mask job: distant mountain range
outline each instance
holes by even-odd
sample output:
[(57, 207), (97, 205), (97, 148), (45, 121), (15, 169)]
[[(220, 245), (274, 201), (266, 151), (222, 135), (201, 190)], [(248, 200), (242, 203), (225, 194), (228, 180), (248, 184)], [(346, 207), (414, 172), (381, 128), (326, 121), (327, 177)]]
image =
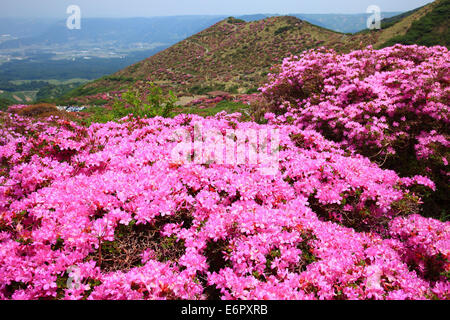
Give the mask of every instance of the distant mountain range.
[[(215, 16), (183, 16), (140, 18), (86, 18), (82, 20), (82, 28), (78, 30), (70, 30), (66, 28), (65, 21), (59, 21), (48, 19), (22, 19), (0, 18), (0, 35), (9, 34), (19, 39), (6, 41), (0, 44), (0, 49), (9, 49), (21, 47), (41, 45), (58, 45), (70, 43), (79, 43), (92, 42), (97, 43), (114, 42), (120, 45), (125, 45), (131, 43), (154, 43), (173, 44), (186, 38), (228, 17), (217, 15)], [(288, 14), (319, 26), (339, 32), (352, 33), (360, 31), (366, 28), (366, 22), (369, 14)], [(249, 22), (281, 15), (273, 14), (240, 15), (236, 17)], [(396, 16), (399, 12), (388, 12), (382, 14), (385, 18)]]
[(16, 38), (33, 37), (41, 35), (54, 25), (59, 20), (48, 18), (20, 18), (0, 17), (0, 35), (7, 34), (11, 36)]
[[(78, 46), (88, 43), (96, 44), (100, 46), (105, 43), (113, 43), (120, 46), (126, 46), (133, 43), (152, 43), (173, 44), (208, 27), (221, 19), (215, 16), (181, 16), (175, 17), (135, 18), (122, 19), (106, 18), (86, 18), (82, 20), (81, 30), (69, 30), (66, 26), (66, 21), (57, 21), (40, 34), (9, 41), (0, 44), (0, 49), (8, 49), (38, 45), (43, 46), (52, 46), (72, 44)], [(4, 32), (1, 27), (0, 23), (0, 34)]]
[[(366, 13), (356, 14), (300, 14), (295, 13), (286, 15), (292, 16), (308, 22), (312, 24), (338, 32), (345, 33), (355, 33), (367, 28), (367, 20), (370, 15)], [(249, 22), (259, 20), (270, 17), (279, 16), (281, 15), (261, 14), (255, 15), (246, 15), (236, 17)], [(397, 16), (402, 12), (383, 12), (381, 15), (382, 19), (385, 19)]]

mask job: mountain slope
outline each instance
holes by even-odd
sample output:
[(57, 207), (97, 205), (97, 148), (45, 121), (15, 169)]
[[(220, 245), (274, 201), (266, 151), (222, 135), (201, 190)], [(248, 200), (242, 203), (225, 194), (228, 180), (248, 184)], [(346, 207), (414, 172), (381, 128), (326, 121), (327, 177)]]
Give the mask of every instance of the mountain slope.
[(271, 66), (281, 63), (282, 59), (287, 56), (299, 54), (305, 50), (321, 46), (325, 46), (340, 51), (348, 51), (373, 43), (375, 35), (346, 35), (319, 27), (293, 17), (280, 16), (247, 23), (241, 19), (228, 18), (197, 34), (145, 60), (107, 77), (86, 85), (85, 89), (91, 91), (100, 91), (104, 88), (113, 89), (118, 89), (124, 86), (124, 80), (149, 80), (180, 93), (202, 93), (214, 90), (225, 90), (231, 92), (245, 92), (249, 90), (255, 90), (266, 78)]
[(381, 27), (383, 28), (381, 29), (386, 29), (401, 21), (407, 17), (411, 15), (425, 7), (426, 6), (421, 6), (423, 7), (416, 8), (412, 10), (393, 16), (387, 18), (383, 18)]
[(411, 24), (405, 33), (398, 34), (384, 43), (383, 46), (390, 46), (397, 43), (406, 44), (415, 44), (428, 46), (439, 45), (444, 45), (449, 47), (450, 43), (449, 23), (450, 19), (450, 0), (439, 0), (441, 1), (436, 1), (430, 5), (418, 11), (417, 14), (421, 11), (425, 14), (416, 18)]
[(374, 46), (379, 48), (393, 45), (397, 43), (408, 44), (431, 45), (448, 45), (448, 22), (450, 18), (449, 14), (450, 6), (450, 0), (438, 0), (425, 6), (401, 15), (386, 20), (382, 30), (377, 32), (379, 36)]

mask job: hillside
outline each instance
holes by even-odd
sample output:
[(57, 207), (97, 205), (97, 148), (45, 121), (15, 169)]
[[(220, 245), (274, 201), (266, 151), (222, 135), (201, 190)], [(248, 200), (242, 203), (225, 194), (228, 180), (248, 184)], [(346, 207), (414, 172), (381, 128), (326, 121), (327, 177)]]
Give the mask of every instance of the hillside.
[(77, 91), (78, 96), (121, 88), (135, 81), (148, 79), (163, 87), (169, 88), (178, 93), (200, 94), (214, 90), (224, 90), (229, 92), (242, 93), (255, 91), (266, 78), (271, 66), (281, 63), (282, 59), (290, 54), (297, 55), (305, 50), (321, 46), (327, 46), (341, 52), (345, 52), (372, 43), (375, 35), (346, 35), (316, 26), (293, 17), (281, 16), (250, 22), (232, 18), (228, 18), (197, 34), (143, 61), (133, 65), (112, 75), (89, 84)]
[(431, 45), (437, 44), (448, 45), (448, 16), (449, 0), (440, 0), (402, 14), (384, 19), (382, 31), (367, 31), (354, 34), (343, 34), (310, 23), (292, 16), (267, 17), (260, 20), (252, 20), (262, 16), (249, 16), (244, 20), (230, 17), (215, 24), (211, 27), (182, 41), (167, 49), (111, 75), (85, 85), (67, 94), (62, 100), (71, 102), (74, 98), (89, 97), (78, 101), (89, 103), (92, 95), (97, 101), (100, 93), (121, 90), (137, 82), (149, 80), (166, 89), (172, 90), (179, 96), (203, 95), (212, 91), (224, 91), (235, 94), (252, 93), (265, 82), (272, 66), (280, 64), (285, 57), (297, 55), (306, 50), (323, 46), (334, 49), (338, 52), (347, 52), (371, 45), (378, 48), (397, 43)]
[(378, 47), (384, 47), (393, 45), (397, 43), (406, 44), (415, 44), (431, 46), (432, 45), (449, 45), (449, 40), (448, 23), (450, 15), (450, 0), (438, 0), (425, 6), (398, 16), (387, 19), (385, 19), (382, 31), (376, 32), (379, 34), (375, 46)]
[(450, 43), (449, 23), (450, 19), (450, 0), (440, 0), (435, 2), (431, 5), (426, 7), (423, 11), (425, 14), (415, 19), (406, 32), (395, 36), (383, 44), (384, 47), (393, 45), (399, 43), (408, 45), (411, 44), (416, 44), (428, 46), (439, 45), (444, 45), (449, 47)]
[(383, 18), (381, 27), (382, 29), (386, 29), (390, 27), (399, 22), (405, 18), (415, 13), (425, 7), (426, 6), (421, 6), (423, 7), (416, 8), (412, 10), (387, 18)]

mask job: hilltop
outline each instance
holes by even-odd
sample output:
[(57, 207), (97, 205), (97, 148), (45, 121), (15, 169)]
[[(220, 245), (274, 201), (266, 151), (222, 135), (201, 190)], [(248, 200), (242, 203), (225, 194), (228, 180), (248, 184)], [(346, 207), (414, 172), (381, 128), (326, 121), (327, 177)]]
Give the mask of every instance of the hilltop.
[[(293, 16), (302, 20), (304, 20), (312, 24), (339, 32), (344, 33), (355, 33), (365, 29), (367, 25), (367, 20), (371, 13), (347, 14), (315, 14), (293, 13), (289, 13), (288, 16)], [(236, 17), (242, 19), (248, 22), (255, 21), (270, 17), (281, 16), (281, 14), (255, 14), (251, 15), (246, 15)], [(382, 12), (381, 14), (383, 19), (389, 19), (395, 16), (399, 16), (403, 12)]]
[(448, 24), (449, 0), (440, 0), (402, 14), (384, 19), (381, 30), (360, 32), (355, 34), (344, 34), (312, 24), (293, 16), (284, 16), (266, 17), (260, 20), (252, 20), (261, 16), (249, 17), (245, 19), (227, 18), (200, 32), (146, 59), (113, 74), (89, 83), (70, 92), (63, 97), (63, 101), (73, 101), (76, 97), (78, 102), (89, 103), (94, 100), (101, 101), (99, 93), (122, 90), (132, 85), (139, 88), (140, 82), (150, 81), (167, 90), (173, 90), (179, 97), (201, 95), (213, 91), (224, 91), (234, 94), (254, 93), (265, 81), (273, 66), (278, 66), (286, 56), (298, 55), (307, 50), (323, 46), (344, 53), (371, 45), (380, 48), (397, 43), (432, 45), (439, 44), (448, 46)]
[(319, 27), (294, 17), (285, 16), (262, 19), (258, 21), (248, 22), (230, 17), (197, 34), (192, 36), (157, 54), (107, 77), (102, 78), (81, 88), (72, 94), (81, 96), (119, 89), (140, 80), (150, 80), (165, 88), (169, 88), (180, 94), (200, 94), (214, 90), (223, 90), (234, 93), (254, 92), (265, 79), (272, 66), (281, 63), (284, 58), (290, 55), (297, 55), (306, 50), (322, 46), (332, 48), (339, 52), (347, 52), (360, 47), (366, 46), (374, 41), (374, 35), (347, 35)]

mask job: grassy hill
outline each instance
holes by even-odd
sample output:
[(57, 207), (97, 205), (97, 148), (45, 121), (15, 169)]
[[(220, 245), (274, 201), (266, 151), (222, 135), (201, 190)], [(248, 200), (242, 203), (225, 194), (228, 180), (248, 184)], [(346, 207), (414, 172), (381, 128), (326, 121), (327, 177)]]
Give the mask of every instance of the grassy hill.
[(382, 30), (374, 32), (377, 36), (375, 47), (380, 48), (397, 44), (395, 43), (408, 44), (416, 44), (429, 46), (436, 45), (442, 45), (449, 46), (449, 36), (448, 27), (450, 16), (450, 0), (437, 0), (427, 5), (391, 18), (384, 19), (382, 23)]
[(37, 92), (36, 90), (26, 91), (7, 92), (7, 91), (0, 90), (0, 99), (2, 100), (1, 104), (5, 106), (8, 102), (8, 105), (15, 104), (28, 104), (32, 103), (35, 99)]
[(11, 100), (7, 98), (3, 97), (0, 94), (0, 111), (5, 111), (8, 107), (9, 106), (14, 104), (15, 103)]
[[(393, 25), (390, 29), (397, 31), (397, 33), (381, 45), (384, 47), (389, 46), (399, 43), (408, 45), (411, 44), (416, 44), (428, 46), (439, 45), (444, 45), (449, 47), (450, 43), (449, 23), (450, 19), (450, 0), (438, 0), (431, 4), (418, 10), (406, 18)], [(410, 23), (411, 18), (415, 19)], [(406, 30), (406, 32), (401, 32), (401, 30)], [(390, 34), (386, 31), (386, 35)], [(382, 42), (380, 38), (379, 43)]]
[(71, 93), (72, 96), (93, 94), (101, 92), (119, 89), (139, 80), (150, 80), (163, 87), (168, 88), (179, 94), (201, 94), (215, 90), (222, 90), (234, 93), (254, 92), (265, 79), (272, 66), (280, 63), (284, 57), (299, 54), (305, 50), (322, 46), (333, 48), (339, 52), (348, 51), (373, 43), (375, 35), (347, 35), (316, 26), (294, 17), (280, 16), (252, 22), (248, 22), (230, 17), (195, 35), (147, 59), (122, 70), (112, 75), (88, 84), (81, 88)]
[(394, 25), (404, 19), (420, 10), (426, 6), (423, 6), (400, 14), (388, 18), (384, 18), (382, 21), (382, 26), (381, 24), (382, 29), (386, 29)]

